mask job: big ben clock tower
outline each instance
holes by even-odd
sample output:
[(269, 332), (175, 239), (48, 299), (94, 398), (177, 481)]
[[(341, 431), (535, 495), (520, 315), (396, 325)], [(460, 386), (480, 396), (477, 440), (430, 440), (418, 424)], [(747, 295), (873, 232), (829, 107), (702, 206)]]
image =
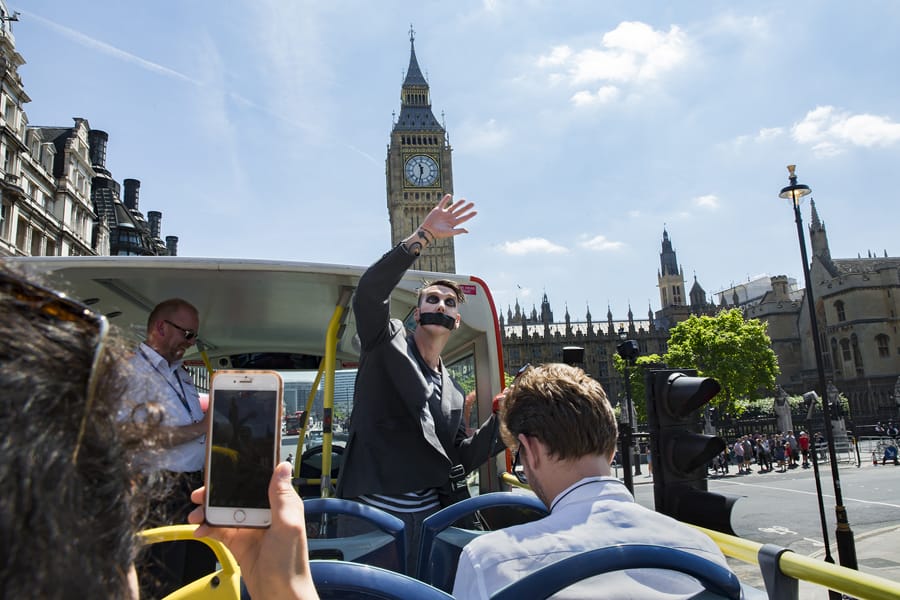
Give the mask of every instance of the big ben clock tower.
[[(444, 194), (453, 193), (451, 151), (445, 130), (432, 113), (429, 86), (419, 67), (414, 50), (414, 31), (410, 28), (411, 49), (409, 65), (401, 90), (401, 107), (399, 116), (393, 125), (386, 163), (387, 202), (390, 220), (392, 245), (396, 245), (412, 233)], [(436, 240), (417, 261), (416, 268), (431, 271), (455, 273), (455, 255), (453, 237)]]

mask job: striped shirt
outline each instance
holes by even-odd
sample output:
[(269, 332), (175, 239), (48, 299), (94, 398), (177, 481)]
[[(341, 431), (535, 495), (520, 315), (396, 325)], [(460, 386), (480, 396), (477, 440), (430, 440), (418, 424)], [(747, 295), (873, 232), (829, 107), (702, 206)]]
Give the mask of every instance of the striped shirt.
[(437, 489), (431, 488), (396, 495), (376, 494), (360, 495), (357, 500), (380, 509), (395, 513), (414, 513), (434, 508), (440, 505)]

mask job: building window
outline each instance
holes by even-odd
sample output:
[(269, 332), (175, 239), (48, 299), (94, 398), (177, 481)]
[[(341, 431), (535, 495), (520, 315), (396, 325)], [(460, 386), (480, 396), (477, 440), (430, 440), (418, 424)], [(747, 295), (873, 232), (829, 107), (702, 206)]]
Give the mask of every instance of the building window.
[(845, 306), (844, 302), (839, 300), (834, 303), (834, 306), (837, 313), (837, 318), (839, 322), (846, 321)]
[(8, 239), (9, 219), (10, 218), (11, 206), (4, 202), (0, 207), (0, 238)]
[[(831, 345), (831, 355), (834, 360), (833, 370), (837, 372), (841, 370), (841, 356), (838, 351), (838, 344), (836, 339), (832, 337), (830, 347)], [(798, 351), (798, 355), (800, 351), (798, 343), (797, 353)]]
[(855, 334), (851, 336), (851, 341), (854, 363), (856, 374), (859, 378), (865, 375), (862, 359), (862, 356), (859, 347), (858, 339)]
[(888, 336), (884, 334), (880, 334), (875, 337), (879, 356), (886, 358), (890, 356), (890, 341)]
[(26, 248), (29, 227), (27, 222), (25, 219), (19, 218), (16, 236), (16, 245), (18, 249), (24, 253), (27, 251), (27, 246)]
[(8, 124), (11, 128), (15, 129), (15, 106), (11, 99), (7, 97), (4, 112), (4, 117)]
[(842, 358), (845, 363), (850, 363), (853, 359), (850, 348), (850, 343), (848, 339), (844, 338), (840, 342)]

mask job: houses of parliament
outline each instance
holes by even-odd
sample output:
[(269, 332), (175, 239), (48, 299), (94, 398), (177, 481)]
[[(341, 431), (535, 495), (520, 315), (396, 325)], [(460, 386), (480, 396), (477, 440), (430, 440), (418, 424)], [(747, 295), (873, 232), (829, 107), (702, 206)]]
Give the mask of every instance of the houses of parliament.
[[(583, 367), (603, 384), (614, 403), (624, 398), (624, 382), (612, 366), (617, 346), (624, 339), (636, 340), (642, 354), (664, 354), (671, 327), (693, 315), (712, 315), (724, 308), (740, 308), (745, 316), (765, 322), (781, 370), (776, 382), (792, 395), (816, 388), (817, 371), (811, 335), (819, 335), (827, 379), (849, 400), (851, 414), (857, 425), (897, 417), (900, 398), (900, 258), (868, 252), (855, 258), (832, 258), (824, 221), (813, 203), (809, 229), (812, 251), (810, 268), (819, 332), (813, 332), (803, 290), (785, 276), (763, 277), (708, 296), (695, 276), (689, 291), (669, 231), (663, 229), (655, 284), (659, 291), (659, 311), (648, 306), (645, 315), (636, 319), (629, 305), (626, 315), (614, 315), (610, 306), (600, 320), (587, 313), (556, 319), (546, 292), (539, 307), (499, 307), (505, 369), (512, 374), (523, 364), (563, 360), (563, 347), (584, 348)], [(106, 167), (108, 136), (79, 117), (71, 127), (30, 127), (24, 107), (30, 100), (17, 70), (26, 60), (17, 52), (5, 0), (0, 0), (0, 65), (3, 75), (0, 91), (0, 156), (3, 160), (0, 189), (0, 256), (159, 255), (177, 255), (177, 236), (161, 237), (161, 212), (149, 211), (146, 219), (139, 207), (140, 181), (127, 178), (121, 187)], [(434, 116), (429, 84), (419, 65), (411, 29), (409, 62), (401, 90), (400, 110), (392, 122), (385, 166), (388, 217), (393, 245), (409, 235), (444, 194), (453, 193), (452, 151), (445, 126)], [(430, 247), (415, 266), (422, 270), (456, 273), (453, 238), (447, 238)], [(653, 267), (647, 264), (649, 287)]]

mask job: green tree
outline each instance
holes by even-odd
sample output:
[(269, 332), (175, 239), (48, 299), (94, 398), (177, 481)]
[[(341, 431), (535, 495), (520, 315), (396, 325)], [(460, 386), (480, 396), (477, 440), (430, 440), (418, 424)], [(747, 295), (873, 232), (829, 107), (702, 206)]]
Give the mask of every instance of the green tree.
[(779, 372), (776, 355), (771, 348), (771, 341), (766, 332), (766, 325), (757, 319), (745, 320), (739, 308), (720, 312), (714, 317), (695, 315), (675, 326), (671, 331), (664, 362), (671, 368), (696, 368), (701, 375), (715, 378), (723, 388), (712, 403), (720, 410), (739, 417), (746, 407), (745, 400), (774, 387), (776, 377)]
[[(645, 376), (646, 370), (654, 366), (658, 367), (662, 361), (661, 357), (656, 354), (637, 356), (634, 366), (629, 369), (629, 378), (631, 386), (631, 395), (636, 415), (636, 423), (646, 423), (646, 405)], [(625, 371), (625, 361), (617, 354), (613, 355), (614, 368), (624, 379)], [(624, 408), (624, 398), (615, 409), (621, 420), (627, 421), (627, 415)]]

